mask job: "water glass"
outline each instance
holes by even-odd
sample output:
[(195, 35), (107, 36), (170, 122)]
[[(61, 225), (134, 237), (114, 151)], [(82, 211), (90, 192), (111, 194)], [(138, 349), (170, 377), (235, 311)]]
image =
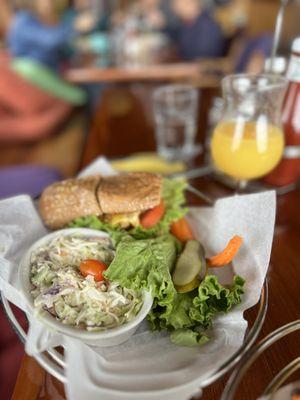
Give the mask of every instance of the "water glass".
[(169, 160), (183, 160), (188, 161), (201, 151), (201, 146), (196, 146), (195, 142), (197, 129), (198, 99), (198, 91), (190, 86), (182, 85), (169, 85), (160, 87), (154, 91), (153, 100), (156, 140), (158, 153)]

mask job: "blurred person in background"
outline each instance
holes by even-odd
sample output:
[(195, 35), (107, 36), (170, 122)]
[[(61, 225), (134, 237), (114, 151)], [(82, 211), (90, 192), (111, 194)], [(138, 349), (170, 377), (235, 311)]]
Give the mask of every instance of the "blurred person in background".
[(215, 0), (217, 6), (214, 15), (221, 27), (227, 40), (227, 45), (228, 55), (232, 62), (232, 68), (234, 72), (243, 73), (241, 72), (257, 74), (263, 72), (266, 59), (270, 57), (273, 40), (273, 33), (264, 31), (254, 34), (248, 31), (251, 11), (251, 0)]
[(16, 13), (7, 34), (7, 42), (10, 53), (13, 58), (17, 58), (22, 57), (33, 60), (54, 70), (58, 71), (61, 64), (63, 51), (66, 45), (71, 40), (73, 33), (73, 28), (72, 23), (63, 21), (63, 14), (67, 9), (68, 5), (68, 1), (64, 0), (24, 0), (17, 2), (21, 7)]
[(166, 21), (164, 13), (161, 7), (161, 0), (134, 0), (116, 8), (112, 15), (110, 19), (111, 25), (114, 28), (123, 27), (128, 25), (133, 28), (140, 33), (147, 33), (151, 32), (160, 31), (164, 29), (166, 25)]
[(9, 6), (8, 5), (7, 0), (0, 0), (0, 41), (2, 45), (4, 41), (5, 34), (10, 24), (12, 16), (12, 12)]
[[(111, 50), (109, 33), (110, 27), (110, 15), (111, 7), (98, 0), (76, 0), (74, 3), (73, 10), (68, 13), (77, 19), (76, 25), (76, 29), (78, 33), (77, 37), (73, 44), (75, 55), (80, 64), (80, 59), (92, 58), (95, 62), (97, 66), (107, 67), (109, 65), (110, 57), (110, 50)], [(76, 57), (72, 61), (76, 62)]]
[(66, 0), (23, 0), (15, 2), (16, 12), (8, 1), (1, 0), (0, 9), (5, 10), (10, 9), (11, 17), (6, 30), (6, 39), (10, 60), (0, 65), (0, 141), (7, 142), (35, 140), (49, 135), (59, 124), (65, 120), (74, 106), (84, 104), (85, 100), (85, 93), (81, 89), (69, 84), (59, 76), (65, 61), (65, 51), (69, 42), (75, 34), (74, 23), (73, 19), (64, 19), (64, 14), (68, 9), (70, 3)]
[(112, 20), (114, 23), (114, 15), (121, 18), (116, 18), (116, 22), (122, 23), (124, 24), (128, 18), (134, 17), (139, 19), (140, 25), (141, 30), (145, 32), (160, 32), (164, 33), (167, 28), (178, 26), (178, 19), (174, 13), (171, 8), (170, 0), (136, 0), (128, 3), (127, 6), (117, 9), (113, 15)]
[(139, 1), (133, 1), (123, 5), (123, 7), (118, 7), (112, 16), (111, 21), (112, 29), (114, 37), (116, 64), (129, 67), (134, 66), (144, 66), (169, 61), (173, 54), (172, 48), (170, 52), (170, 41), (166, 31), (169, 24), (169, 14), (167, 14), (165, 7), (162, 7), (163, 2), (159, 0), (141, 0)]
[(173, 0), (171, 4), (173, 11), (180, 21), (176, 28), (169, 31), (170, 35), (176, 44), (177, 44), (180, 57), (184, 60), (193, 60), (201, 58), (207, 58), (220, 57), (224, 55), (224, 51), (225, 39), (221, 28), (208, 10), (206, 9), (202, 0)]
[[(83, 35), (88, 35), (92, 33), (101, 31), (105, 32), (109, 30), (109, 16), (110, 8), (108, 4), (104, 4), (102, 0), (73, 0), (73, 16), (77, 17), (76, 30)], [(71, 12), (68, 13), (71, 14)]]
[(239, 73), (243, 73), (258, 74), (263, 72), (264, 70), (266, 60), (270, 57), (272, 49), (273, 41), (273, 36), (270, 32), (252, 37), (242, 36), (236, 41), (235, 46), (232, 51), (236, 60), (235, 68), (235, 72)]
[(166, 24), (166, 18), (161, 8), (161, 0), (139, 0), (135, 4), (136, 11), (140, 20), (140, 22), (143, 27), (144, 31), (161, 31), (165, 28)]

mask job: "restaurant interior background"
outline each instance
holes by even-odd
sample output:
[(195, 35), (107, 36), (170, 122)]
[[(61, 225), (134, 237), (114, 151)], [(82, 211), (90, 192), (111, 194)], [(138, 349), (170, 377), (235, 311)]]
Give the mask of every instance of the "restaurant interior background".
[[(197, 88), (199, 95), (199, 114), (196, 140), (205, 149), (199, 157), (205, 158), (209, 133), (219, 117), (220, 78), (230, 73), (239, 72), (261, 73), (264, 69), (266, 60), (270, 57), (275, 22), (280, 0), (109, 0), (54, 0), (0, 0), (0, 199), (23, 192), (37, 197), (45, 186), (56, 180), (76, 175), (80, 168), (101, 154), (111, 158), (130, 155), (134, 152), (155, 151), (156, 145), (153, 129), (152, 96), (153, 90), (165, 83), (186, 83)], [(0, 398), (10, 399), (24, 350), (1, 309), (0, 320)], [(279, 56), (288, 57), (293, 39), (300, 34), (300, 2), (290, 1), (287, 7), (279, 52)], [(118, 140), (122, 153), (115, 154), (112, 144)], [(51, 32), (37, 33), (49, 25), (56, 28)]]

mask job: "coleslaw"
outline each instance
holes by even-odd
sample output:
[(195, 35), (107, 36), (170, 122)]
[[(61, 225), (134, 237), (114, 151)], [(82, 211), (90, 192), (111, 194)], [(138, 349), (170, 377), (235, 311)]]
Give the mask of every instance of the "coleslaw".
[(143, 303), (141, 292), (121, 287), (117, 282), (102, 281), (97, 283), (91, 275), (85, 277), (80, 273), (79, 266), (83, 260), (90, 259), (101, 261), (108, 265), (112, 262), (115, 255), (115, 251), (109, 238), (95, 237), (88, 237), (76, 234), (57, 236), (45, 246), (44, 245), (31, 254), (31, 282), (35, 288), (30, 292), (34, 298), (35, 314), (48, 312), (62, 323), (91, 331), (99, 331), (114, 328), (132, 320), (138, 313)]

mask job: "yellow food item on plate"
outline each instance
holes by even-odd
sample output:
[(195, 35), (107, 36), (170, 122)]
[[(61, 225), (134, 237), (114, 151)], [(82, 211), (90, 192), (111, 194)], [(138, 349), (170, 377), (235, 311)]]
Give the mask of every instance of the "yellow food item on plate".
[(184, 163), (180, 161), (176, 162), (170, 162), (162, 157), (155, 153), (137, 153), (127, 158), (116, 160), (111, 162), (113, 168), (119, 171), (126, 172), (136, 171), (149, 172), (161, 174), (165, 175), (182, 172), (186, 170), (186, 167)]
[(140, 212), (133, 212), (135, 213), (117, 214), (109, 214), (105, 216), (105, 220), (112, 225), (117, 225), (123, 228), (127, 228), (131, 226), (136, 227), (140, 225), (139, 216)]

